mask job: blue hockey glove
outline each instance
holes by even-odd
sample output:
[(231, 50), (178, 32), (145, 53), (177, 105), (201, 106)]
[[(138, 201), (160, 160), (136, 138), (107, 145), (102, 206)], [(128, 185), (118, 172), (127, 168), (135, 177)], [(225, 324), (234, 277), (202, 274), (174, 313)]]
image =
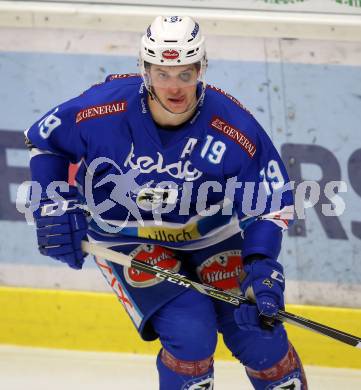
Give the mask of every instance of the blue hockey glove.
[(245, 296), (256, 303), (256, 305), (246, 304), (242, 304), (234, 313), (235, 320), (237, 324), (241, 329), (250, 330), (256, 330), (261, 331), (262, 329), (271, 330), (280, 323), (274, 319), (279, 309), (284, 309), (284, 295), (285, 281), (283, 273), (283, 268), (281, 264), (275, 260), (270, 258), (264, 258), (251, 261), (245, 265), (244, 269), (246, 276), (241, 283), (241, 291)]
[(34, 217), (36, 221), (38, 245), (40, 253), (65, 263), (75, 269), (81, 269), (84, 261), (84, 254), (81, 249), (81, 241), (86, 238), (87, 229), (88, 225), (85, 212), (81, 207), (82, 203), (80, 195), (75, 187), (70, 187), (70, 191), (66, 194), (62, 193), (61, 197), (52, 199), (41, 199), (39, 209), (34, 212)]

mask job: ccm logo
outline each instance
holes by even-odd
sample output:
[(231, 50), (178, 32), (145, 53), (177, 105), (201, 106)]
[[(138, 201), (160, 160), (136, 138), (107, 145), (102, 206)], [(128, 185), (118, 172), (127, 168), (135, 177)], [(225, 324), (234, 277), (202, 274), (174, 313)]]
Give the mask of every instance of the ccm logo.
[(78, 201), (77, 199), (69, 200), (63, 200), (58, 199), (53, 203), (46, 204), (41, 207), (41, 216), (59, 216), (63, 215), (66, 211), (75, 210), (78, 206)]
[(163, 58), (173, 60), (178, 58), (179, 56), (179, 52), (175, 50), (167, 50), (162, 52), (162, 56)]

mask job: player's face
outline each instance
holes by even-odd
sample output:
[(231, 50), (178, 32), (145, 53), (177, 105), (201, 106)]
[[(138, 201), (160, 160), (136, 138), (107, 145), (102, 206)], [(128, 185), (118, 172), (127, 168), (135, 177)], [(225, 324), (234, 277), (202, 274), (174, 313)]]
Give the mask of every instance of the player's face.
[(182, 66), (164, 66), (152, 65), (149, 70), (150, 82), (157, 97), (166, 108), (175, 113), (181, 113), (185, 111), (195, 103), (198, 74), (197, 67), (193, 64)]

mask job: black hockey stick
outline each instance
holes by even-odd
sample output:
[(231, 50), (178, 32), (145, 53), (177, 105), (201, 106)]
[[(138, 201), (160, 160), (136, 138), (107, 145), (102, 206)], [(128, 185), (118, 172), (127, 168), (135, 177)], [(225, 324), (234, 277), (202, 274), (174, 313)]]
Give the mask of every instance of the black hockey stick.
[[(199, 283), (189, 279), (184, 276), (173, 271), (164, 269), (160, 267), (151, 265), (131, 258), (131, 257), (96, 244), (83, 241), (82, 246), (83, 251), (94, 256), (104, 258), (109, 261), (128, 267), (132, 267), (140, 271), (155, 275), (156, 277), (181, 286), (195, 290), (201, 293), (222, 301), (238, 306), (243, 303), (251, 303), (248, 299), (243, 296), (236, 295), (216, 288), (211, 286)], [(341, 331), (282, 310), (279, 310), (276, 317), (280, 321), (292, 324), (315, 332), (355, 347), (361, 348), (361, 338)]]

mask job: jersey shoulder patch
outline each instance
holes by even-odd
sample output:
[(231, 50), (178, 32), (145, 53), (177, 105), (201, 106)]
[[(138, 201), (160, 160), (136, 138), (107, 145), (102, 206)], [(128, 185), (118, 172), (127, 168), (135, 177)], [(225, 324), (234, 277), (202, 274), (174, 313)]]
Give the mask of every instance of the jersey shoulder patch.
[(257, 150), (256, 144), (251, 139), (246, 132), (241, 130), (237, 127), (224, 119), (218, 116), (213, 116), (210, 123), (210, 126), (222, 134), (242, 148), (246, 152), (250, 158), (253, 158)]
[(80, 96), (81, 106), (76, 113), (75, 120), (76, 124), (93, 119), (123, 113), (128, 110), (128, 100), (138, 92), (138, 88), (134, 88), (135, 85), (141, 85), (142, 78), (137, 74), (133, 73), (127, 74), (114, 74), (107, 76), (106, 80), (102, 83), (97, 84), (86, 91)]
[(84, 121), (91, 119), (112, 115), (124, 112), (127, 110), (127, 100), (118, 100), (106, 103), (101, 103), (103, 104), (89, 106), (82, 109), (76, 113), (75, 122), (77, 124)]

